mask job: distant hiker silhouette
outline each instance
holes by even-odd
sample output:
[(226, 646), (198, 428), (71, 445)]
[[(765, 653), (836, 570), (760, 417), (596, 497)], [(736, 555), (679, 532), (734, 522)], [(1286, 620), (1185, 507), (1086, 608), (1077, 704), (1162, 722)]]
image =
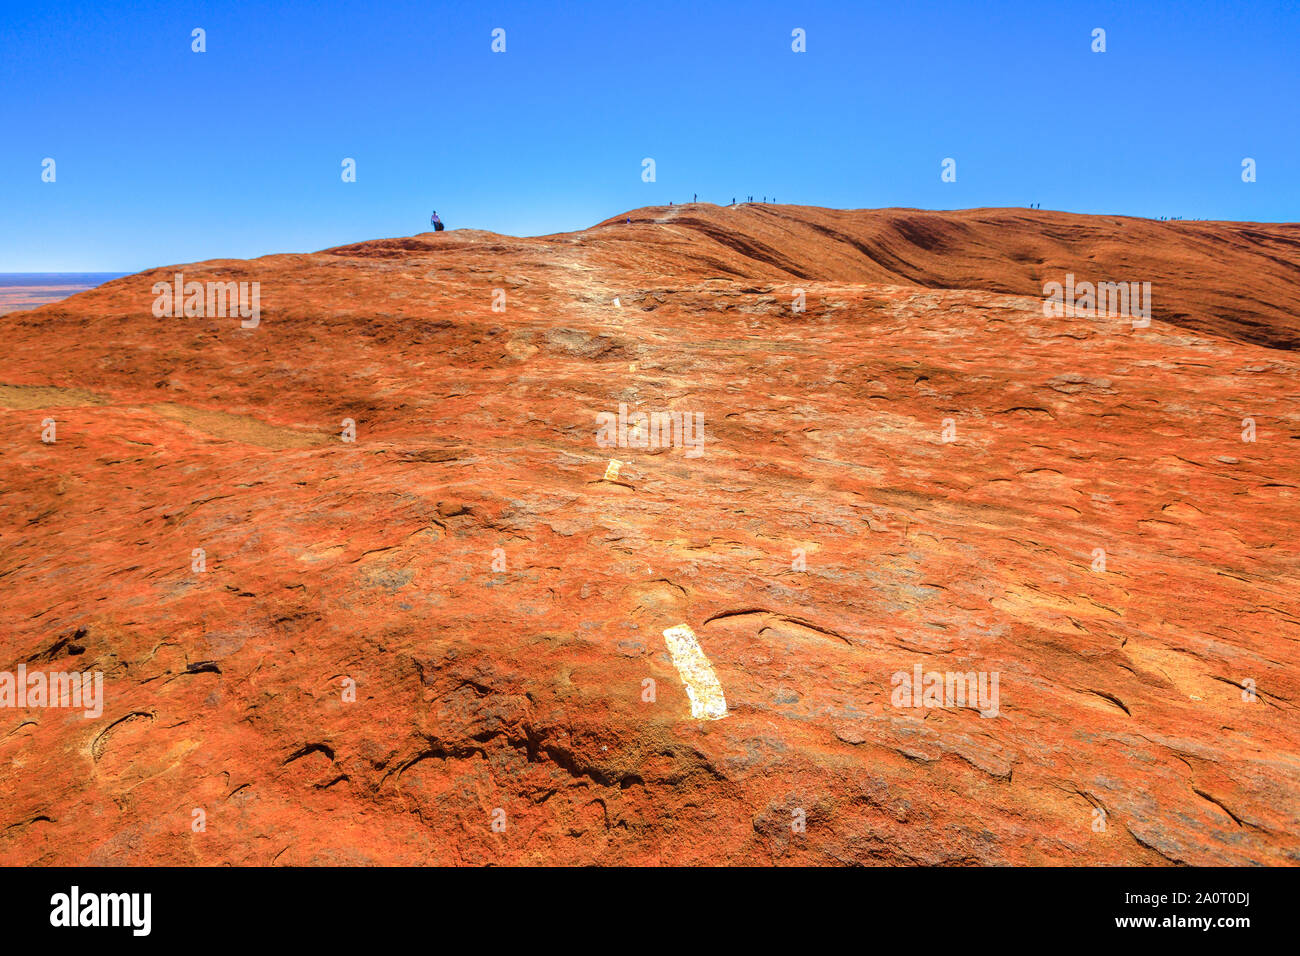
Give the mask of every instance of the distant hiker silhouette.
[(430, 222), (435, 231), (443, 231), (445, 227), (435, 210), (432, 214)]
[(693, 194), (693, 203), (697, 202), (698, 200), (698, 194)]

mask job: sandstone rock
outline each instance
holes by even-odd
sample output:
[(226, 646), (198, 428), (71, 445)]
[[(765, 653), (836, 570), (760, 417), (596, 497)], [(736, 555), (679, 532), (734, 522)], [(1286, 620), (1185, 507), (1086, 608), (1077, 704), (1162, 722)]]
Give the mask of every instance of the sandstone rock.
[[(56, 864), (809, 863), (1294, 864), (1300, 861), (1298, 687), (1300, 429), (1295, 225), (1168, 223), (1017, 210), (844, 212), (785, 206), (707, 207), (641, 209), (577, 234), (521, 239), (462, 229), (322, 251), (152, 270), (32, 311), (5, 315), (0, 542), (4, 670), (102, 671), (106, 698), (99, 718), (60, 708), (0, 708), (0, 862)], [(1041, 284), (1063, 272), (1153, 282), (1152, 323), (1044, 317)], [(261, 320), (153, 317), (151, 284), (179, 270), (191, 279), (261, 282)], [(689, 459), (680, 444), (599, 448), (595, 416), (623, 404), (643, 413), (703, 414), (703, 455)], [(693, 630), (726, 696), (726, 717), (696, 721), (662, 631), (678, 624)], [(898, 706), (898, 690), (916, 675), (998, 675), (997, 717), (975, 703)], [(57, 420), (57, 441), (41, 442), (44, 419)]]

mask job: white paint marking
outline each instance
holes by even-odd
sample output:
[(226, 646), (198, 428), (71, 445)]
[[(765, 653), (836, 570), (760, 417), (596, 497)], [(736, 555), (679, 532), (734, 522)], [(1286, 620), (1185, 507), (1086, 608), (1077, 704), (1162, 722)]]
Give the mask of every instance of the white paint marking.
[(691, 716), (696, 719), (719, 719), (726, 716), (726, 702), (722, 687), (708, 659), (698, 644), (695, 634), (689, 626), (683, 624), (672, 627), (663, 632), (666, 643), (685, 688), (691, 703)]

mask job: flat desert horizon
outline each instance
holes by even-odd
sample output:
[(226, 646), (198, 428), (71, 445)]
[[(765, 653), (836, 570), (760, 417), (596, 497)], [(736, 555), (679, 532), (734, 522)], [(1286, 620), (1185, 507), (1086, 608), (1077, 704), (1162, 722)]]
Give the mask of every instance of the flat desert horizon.
[(124, 272), (96, 273), (66, 272), (50, 273), (0, 273), (0, 315), (16, 311), (22, 311), (65, 299), (75, 294), (128, 274)]

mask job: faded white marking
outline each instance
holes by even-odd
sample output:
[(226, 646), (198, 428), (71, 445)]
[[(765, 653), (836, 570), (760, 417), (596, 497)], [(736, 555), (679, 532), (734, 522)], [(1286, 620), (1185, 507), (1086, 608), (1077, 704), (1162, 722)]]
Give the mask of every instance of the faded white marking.
[(607, 466), (606, 471), (602, 480), (617, 481), (619, 477), (619, 472), (622, 464), (621, 460), (611, 459)]
[(719, 719), (726, 716), (726, 703), (723, 690), (710, 662), (698, 644), (695, 634), (689, 626), (683, 624), (672, 627), (662, 633), (691, 703), (691, 716), (696, 719)]

